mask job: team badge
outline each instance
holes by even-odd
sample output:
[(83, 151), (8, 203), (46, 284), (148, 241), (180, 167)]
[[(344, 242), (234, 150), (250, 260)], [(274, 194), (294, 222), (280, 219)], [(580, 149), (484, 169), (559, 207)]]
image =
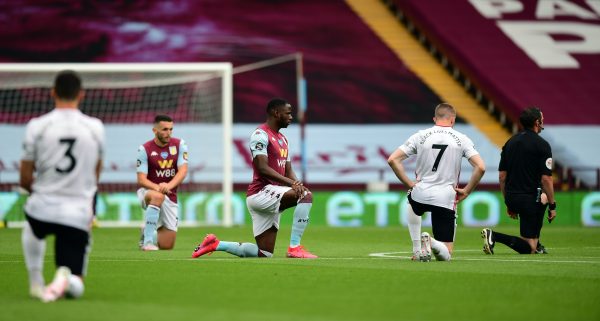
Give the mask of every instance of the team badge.
[(279, 139), (278, 141), (279, 145), (283, 145), (283, 140)]
[(168, 153), (166, 152), (161, 152), (160, 156), (164, 159), (166, 159), (168, 157)]
[(188, 152), (183, 152), (183, 159), (187, 161), (188, 159)]
[(169, 151), (171, 155), (176, 155), (177, 153), (177, 147), (175, 146), (170, 146)]
[(552, 170), (552, 158), (548, 158), (545, 162), (546, 167), (550, 170)]

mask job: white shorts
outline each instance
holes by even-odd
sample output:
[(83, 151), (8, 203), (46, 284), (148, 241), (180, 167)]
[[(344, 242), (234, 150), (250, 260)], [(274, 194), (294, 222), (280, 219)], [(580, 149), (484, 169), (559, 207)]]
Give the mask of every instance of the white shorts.
[(252, 218), (253, 224), (253, 233), (255, 237), (263, 233), (274, 225), (279, 230), (279, 225), (281, 213), (279, 210), (280, 205), (283, 194), (290, 190), (292, 187), (285, 186), (267, 185), (259, 193), (249, 196), (246, 200), (247, 206)]
[[(165, 196), (165, 199), (161, 206), (159, 214), (159, 218), (157, 224), (157, 228), (164, 227), (173, 231), (177, 231), (178, 223), (178, 213), (179, 207), (177, 203), (175, 203)], [(144, 188), (137, 189), (137, 195), (142, 207), (144, 210), (148, 207), (145, 201), (145, 196), (148, 190)]]

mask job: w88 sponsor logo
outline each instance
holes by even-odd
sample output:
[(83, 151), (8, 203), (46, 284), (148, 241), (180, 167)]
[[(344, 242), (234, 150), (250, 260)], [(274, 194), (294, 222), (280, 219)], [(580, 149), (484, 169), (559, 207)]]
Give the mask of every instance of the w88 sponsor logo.
[(285, 167), (285, 165), (287, 161), (286, 159), (278, 159), (277, 162), (279, 167)]
[(176, 172), (177, 171), (173, 168), (174, 169), (156, 170), (156, 176), (159, 177), (171, 177), (175, 176)]

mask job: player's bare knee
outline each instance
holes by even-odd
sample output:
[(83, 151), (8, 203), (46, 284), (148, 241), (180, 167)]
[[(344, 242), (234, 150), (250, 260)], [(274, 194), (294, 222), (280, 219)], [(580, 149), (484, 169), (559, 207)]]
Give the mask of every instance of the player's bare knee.
[(150, 204), (158, 206), (162, 205), (165, 199), (165, 195), (161, 193), (155, 192), (149, 192), (147, 195), (147, 203)]
[(159, 248), (162, 250), (172, 250), (174, 248), (174, 244), (160, 244), (159, 242)]
[(265, 258), (271, 258), (273, 255), (273, 253), (271, 252), (259, 249), (258, 256), (258, 257)]

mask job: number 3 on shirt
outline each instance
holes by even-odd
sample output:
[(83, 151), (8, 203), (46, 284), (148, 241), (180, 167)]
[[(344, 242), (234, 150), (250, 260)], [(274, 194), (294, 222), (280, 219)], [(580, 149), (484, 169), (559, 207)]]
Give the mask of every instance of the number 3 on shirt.
[(75, 168), (77, 161), (72, 153), (72, 149), (74, 144), (76, 140), (75, 138), (63, 138), (58, 141), (62, 144), (66, 144), (68, 145), (65, 153), (64, 156), (69, 159), (70, 162), (69, 165), (64, 168), (55, 167), (55, 169), (58, 173), (65, 174), (70, 172)]

